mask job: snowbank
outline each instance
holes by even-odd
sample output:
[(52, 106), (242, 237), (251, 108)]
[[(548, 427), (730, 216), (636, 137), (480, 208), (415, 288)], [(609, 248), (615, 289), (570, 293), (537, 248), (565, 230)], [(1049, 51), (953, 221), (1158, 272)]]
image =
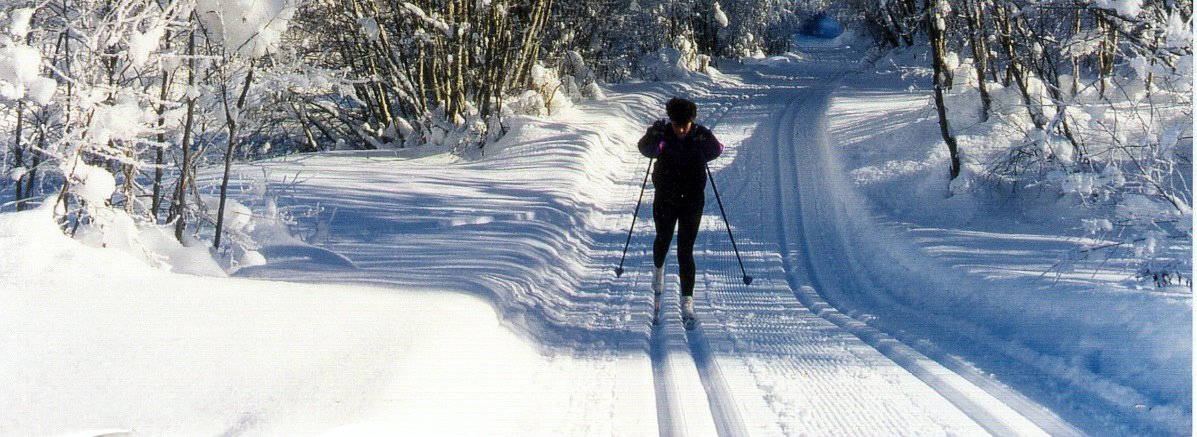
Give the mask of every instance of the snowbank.
[[(863, 205), (844, 226), (852, 230), (851, 250), (872, 255), (864, 258), (874, 281), (891, 284), (884, 295), (856, 299), (861, 312), (890, 315), (890, 328), (916, 330), (897, 321), (910, 315), (897, 307), (929, 309), (943, 319), (930, 330), (948, 330), (983, 346), (959, 344), (959, 351), (996, 349), (1017, 361), (978, 363), (1011, 371), (1026, 369), (1064, 381), (1080, 394), (1042, 393), (1037, 396), (1059, 396), (1066, 403), (1101, 405), (1088, 413), (1113, 408), (1142, 421), (1144, 428), (1126, 428), (1122, 432), (1182, 432), (1191, 426), (1192, 388), (1192, 294), (1188, 288), (1140, 289), (1128, 260), (1104, 257), (1078, 258), (1085, 248), (1103, 244), (1101, 239), (1078, 237), (1083, 215), (1074, 197), (1035, 194), (1034, 187), (1013, 198), (987, 195), (984, 190), (955, 189), (956, 195), (946, 198), (948, 155), (940, 139), (934, 109), (927, 97), (930, 79), (918, 68), (882, 62), (880, 74), (865, 74), (837, 91), (828, 115), (835, 157), (844, 166), (841, 173), (864, 197), (843, 203)], [(969, 107), (956, 102), (957, 126), (969, 128), (960, 138), (966, 173), (983, 165), (985, 155), (1010, 143), (1020, 132), (968, 119)], [(890, 227), (915, 239), (916, 246), (872, 231), (873, 215), (894, 223)], [(1063, 181), (1079, 190), (1101, 181)], [(1011, 97), (998, 88), (994, 100)]]
[(220, 279), (173, 274), (147, 266), (141, 259), (118, 250), (95, 248), (63, 236), (45, 209), (0, 215), (0, 315), (0, 435), (44, 435), (100, 429), (125, 429), (139, 435), (210, 435), (229, 434), (310, 435), (327, 430), (333, 435), (357, 435), (369, 430), (382, 434), (465, 435), (573, 434), (579, 431), (568, 406), (583, 384), (608, 393), (622, 386), (616, 375), (627, 375), (626, 383), (644, 386), (646, 402), (626, 402), (626, 409), (644, 409), (647, 416), (599, 425), (613, 433), (642, 428), (652, 416), (651, 384), (635, 376), (649, 374), (646, 362), (630, 359), (596, 363), (567, 356), (544, 356), (526, 340), (501, 327), (493, 309), (481, 300), (455, 293)]

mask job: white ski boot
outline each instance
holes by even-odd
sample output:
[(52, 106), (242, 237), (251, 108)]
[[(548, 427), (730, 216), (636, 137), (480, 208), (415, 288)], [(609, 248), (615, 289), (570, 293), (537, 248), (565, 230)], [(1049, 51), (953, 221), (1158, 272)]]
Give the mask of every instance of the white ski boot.
[(680, 303), (683, 321), (686, 329), (692, 329), (696, 323), (696, 318), (692, 296), (682, 296)]
[(652, 320), (653, 324), (657, 324), (659, 320), (661, 297), (664, 290), (664, 267), (654, 269), (653, 280), (651, 286), (653, 293), (653, 315)]

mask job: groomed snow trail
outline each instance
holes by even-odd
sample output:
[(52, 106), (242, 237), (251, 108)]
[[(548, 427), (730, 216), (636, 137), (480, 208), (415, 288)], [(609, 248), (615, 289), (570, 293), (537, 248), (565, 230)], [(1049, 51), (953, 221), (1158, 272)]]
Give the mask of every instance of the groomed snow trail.
[[(1001, 435), (1023, 435), (1044, 434), (1043, 430), (984, 390), (907, 346), (859, 321), (842, 314), (824, 300), (817, 290), (835, 286), (841, 278), (822, 275), (816, 265), (832, 265), (837, 273), (854, 274), (843, 265), (851, 265), (855, 259), (837, 246), (839, 212), (834, 201), (838, 191), (851, 187), (833, 186), (819, 173), (832, 164), (827, 153), (824, 116), (833, 86), (817, 82), (785, 97), (771, 124), (754, 139), (772, 149), (772, 153), (755, 153), (747, 157), (751, 167), (772, 170), (772, 174), (759, 181), (763, 192), (775, 196), (775, 210), (774, 227), (770, 228), (768, 219), (761, 222), (767, 234), (775, 235), (782, 255), (782, 264), (791, 293), (805, 311), (812, 311), (842, 330), (855, 336), (876, 350), (854, 353), (863, 360), (879, 360), (872, 354), (879, 353), (912, 374), (989, 432)], [(896, 382), (908, 375), (873, 363), (859, 377), (867, 379), (876, 371), (884, 379)], [(899, 390), (925, 399), (927, 394), (916, 394), (927, 387)], [(898, 424), (900, 428), (909, 431), (912, 424)], [(816, 236), (822, 238), (823, 245), (812, 243)], [(862, 287), (851, 292), (864, 293), (871, 291)], [(869, 389), (863, 387), (855, 393), (869, 393)]]
[[(838, 264), (853, 264), (853, 256), (834, 246), (840, 230), (835, 226), (840, 214), (832, 198), (851, 187), (818, 178), (823, 168), (831, 167), (824, 117), (837, 74), (848, 70), (841, 49), (812, 54), (826, 69), (809, 69), (810, 77), (794, 76), (784, 70), (745, 68), (740, 72), (740, 86), (717, 90), (698, 102), (710, 112), (699, 118), (729, 145), (729, 154), (715, 163), (717, 184), (723, 178), (725, 202), (754, 212), (733, 214), (737, 230), (749, 236), (740, 245), (758, 282), (747, 288), (738, 281), (740, 273), (709, 189), (707, 212), (699, 242), (702, 277), (698, 290), (701, 326), (690, 333), (691, 354), (699, 369), (720, 435), (809, 434), (859, 435), (948, 434), (1047, 435), (1077, 434), (1074, 428), (1032, 402), (996, 384), (976, 384), (895, 339), (835, 310), (816, 289), (836, 286), (837, 275), (854, 273)], [(806, 242), (808, 235), (823, 235), (826, 247)], [(852, 292), (871, 292), (863, 287)]]
[[(972, 434), (1011, 431), (978, 423), (975, 411), (958, 399), (949, 399), (850, 331), (820, 317), (799, 299), (794, 287), (804, 283), (805, 274), (794, 268), (794, 258), (803, 256), (787, 235), (801, 225), (796, 173), (800, 170), (789, 157), (810, 146), (811, 136), (801, 137), (797, 127), (810, 124), (820, 116), (819, 99), (826, 100), (827, 90), (814, 87), (829, 77), (791, 78), (748, 70), (756, 79), (745, 76), (746, 88), (723, 90), (734, 95), (712, 95), (706, 105), (717, 105), (712, 115), (700, 121), (713, 127), (730, 147), (729, 154), (716, 164), (716, 184), (723, 180), (726, 200), (733, 208), (758, 206), (758, 218), (735, 224), (745, 237), (741, 246), (757, 279), (751, 287), (744, 287), (713, 198), (709, 204), (700, 243), (700, 264), (705, 272), (698, 292), (702, 327), (690, 335), (696, 339), (693, 357), (710, 369), (718, 369), (719, 379), (736, 381), (721, 390), (708, 390), (712, 405), (723, 405), (725, 410), (744, 409), (743, 427), (750, 435), (795, 434), (837, 435)], [(1027, 434), (1039, 429), (1024, 422), (1018, 433)], [(737, 107), (729, 112), (719, 100), (735, 102)]]
[[(261, 163), (273, 181), (298, 176), (304, 186), (287, 200), (296, 204), (319, 205), (327, 211), (317, 225), (329, 236), (319, 245), (348, 257), (359, 269), (315, 265), (296, 270), (294, 261), (247, 269), (245, 275), (279, 279), (456, 290), (488, 298), (507, 325), (535, 340), (545, 355), (568, 357), (577, 382), (551, 387), (572, 392), (574, 401), (523, 425), (528, 434), (707, 435), (1040, 435), (1069, 428), (1029, 420), (1006, 403), (1013, 395), (995, 395), (903, 344), (834, 309), (821, 297), (824, 287), (838, 287), (854, 258), (837, 248), (839, 211), (829, 199), (850, 186), (831, 186), (814, 170), (830, 164), (822, 118), (835, 80), (851, 68), (843, 49), (826, 49), (813, 61), (790, 65), (796, 58), (733, 68), (725, 80), (615, 95), (608, 103), (582, 109), (570, 123), (538, 122), (518, 126), (495, 156), (468, 164), (437, 158), (396, 158), (381, 154), (336, 154)], [(711, 126), (728, 150), (711, 165), (753, 284), (745, 286), (711, 191), (696, 249), (699, 271), (696, 299), (699, 321), (694, 330), (682, 330), (677, 301), (676, 259), (671, 253), (660, 325), (651, 326), (651, 183), (622, 278), (613, 277), (647, 161), (636, 153), (634, 143), (644, 128), (619, 125), (664, 115), (659, 105), (671, 94), (687, 95), (700, 105), (699, 122)], [(1018, 410), (1042, 408), (1030, 402)]]

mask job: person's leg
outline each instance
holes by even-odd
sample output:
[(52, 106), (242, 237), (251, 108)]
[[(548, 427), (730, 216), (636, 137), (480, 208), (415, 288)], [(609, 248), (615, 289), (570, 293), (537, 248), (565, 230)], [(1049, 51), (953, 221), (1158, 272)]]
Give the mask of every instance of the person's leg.
[(656, 231), (656, 235), (653, 248), (653, 254), (654, 264), (657, 269), (661, 269), (664, 265), (672, 240), (675, 227), (678, 221), (678, 217), (676, 203), (659, 198), (656, 198), (653, 204), (653, 215)]
[(703, 195), (688, 198), (680, 212), (678, 219), (678, 255), (679, 273), (681, 280), (681, 292), (683, 296), (692, 296), (695, 282), (696, 268), (693, 253), (694, 244), (700, 227), (705, 199)]

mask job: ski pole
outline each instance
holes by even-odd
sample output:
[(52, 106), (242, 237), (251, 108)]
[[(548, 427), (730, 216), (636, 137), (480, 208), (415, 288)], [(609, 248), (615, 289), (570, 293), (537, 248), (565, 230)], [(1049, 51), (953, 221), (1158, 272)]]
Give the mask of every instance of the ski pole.
[(751, 285), (753, 278), (747, 274), (745, 269), (739, 252), (730, 228), (730, 224), (727, 219), (725, 211), (720, 198), (717, 186), (708, 165), (704, 163), (708, 177), (710, 181), (720, 209), (721, 215), (725, 223), (727, 230), (730, 239), (735, 253), (743, 274), (743, 281), (745, 285)]
[(615, 270), (616, 276), (620, 277), (624, 271), (623, 266), (626, 257), (626, 253), (633, 233), (636, 220), (643, 198), (644, 193), (652, 166), (654, 159), (650, 158), (649, 162), (636, 206), (634, 210), (632, 223), (629, 229), (619, 266)]

